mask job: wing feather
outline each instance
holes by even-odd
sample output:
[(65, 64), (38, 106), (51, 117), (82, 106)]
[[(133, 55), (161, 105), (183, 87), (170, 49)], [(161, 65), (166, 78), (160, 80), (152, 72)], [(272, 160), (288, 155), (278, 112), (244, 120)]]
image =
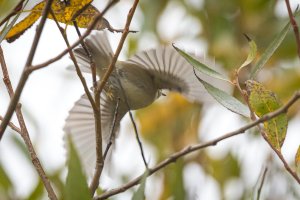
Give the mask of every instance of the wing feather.
[(211, 98), (209, 96), (202, 85), (197, 79), (194, 74), (192, 66), (182, 57), (178, 54), (174, 48), (166, 46), (168, 47), (160, 47), (146, 51), (140, 52), (127, 61), (134, 64), (135, 64), (147, 70), (155, 79), (157, 84), (160, 89), (168, 89), (172, 91), (176, 91), (181, 93), (189, 99), (193, 101), (201, 102)]
[[(85, 170), (90, 177), (93, 172), (95, 166), (96, 156), (95, 131), (95, 126), (93, 110), (89, 101), (85, 94), (75, 103), (75, 104), (70, 111), (65, 123), (64, 129), (66, 136), (70, 135), (85, 169)], [(103, 93), (101, 96), (101, 119), (103, 142), (103, 149), (105, 149), (110, 137), (110, 129), (112, 128), (112, 124), (114, 116), (114, 111), (116, 106), (116, 102), (111, 101)], [(125, 115), (126, 111), (120, 109), (118, 113), (118, 117), (116, 123), (115, 132), (115, 136), (119, 135), (118, 134), (120, 119)], [(67, 141), (65, 139), (65, 144)], [(67, 146), (67, 144), (64, 145)]]

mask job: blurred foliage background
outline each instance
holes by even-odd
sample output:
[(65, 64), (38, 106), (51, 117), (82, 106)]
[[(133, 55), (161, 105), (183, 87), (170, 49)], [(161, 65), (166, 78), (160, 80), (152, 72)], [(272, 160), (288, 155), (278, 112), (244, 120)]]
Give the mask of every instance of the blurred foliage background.
[[(127, 46), (123, 49), (127, 57), (144, 48), (148, 43), (162, 44), (179, 43), (188, 48), (201, 49), (207, 56), (215, 58), (216, 62), (228, 72), (229, 76), (233, 77), (235, 70), (245, 59), (249, 50), (247, 42), (243, 34), (247, 34), (257, 43), (259, 54), (263, 52), (275, 36), (288, 21), (286, 9), (284, 1), (247, 0), (141, 0), (136, 17), (139, 34), (129, 36)], [(268, 171), (261, 199), (277, 200), (282, 199), (300, 199), (299, 186), (285, 171), (282, 165), (271, 151), (265, 147), (264, 141), (255, 130), (251, 130), (247, 135), (238, 136), (244, 138), (243, 142), (237, 142), (225, 148), (221, 145), (197, 152), (177, 161), (157, 174), (154, 179), (160, 180), (155, 198), (160, 200), (169, 199), (256, 199), (258, 187), (264, 167), (268, 165)], [(217, 116), (209, 118), (208, 126), (204, 118), (208, 109), (200, 105), (189, 102), (179, 95), (171, 94), (147, 108), (137, 111), (135, 115), (144, 144), (151, 146), (151, 154), (155, 154), (156, 162), (162, 161), (173, 152), (178, 151), (188, 145), (203, 141), (207, 136), (203, 137), (206, 128), (212, 126), (221, 134), (226, 132), (222, 127), (223, 122), (214, 120), (219, 119)], [(294, 92), (300, 88), (300, 69), (294, 34), (290, 31), (284, 41), (259, 75), (259, 80), (276, 93), (285, 103)], [(42, 183), (38, 180), (28, 196), (16, 196), (15, 187), (0, 162), (0, 199), (37, 199), (46, 198)], [(62, 195), (64, 178), (63, 174), (64, 166), (58, 169), (47, 173), (59, 195)], [(296, 120), (300, 105), (299, 103), (289, 111), (290, 121)], [(25, 147), (18, 137), (13, 136), (16, 146), (26, 155)], [(244, 119), (238, 117), (226, 118), (227, 121), (236, 120), (238, 125), (245, 123)], [(121, 183), (130, 180), (130, 176), (125, 173), (119, 177)], [(249, 71), (245, 69), (240, 80), (247, 80)], [(256, 156), (261, 154), (265, 155), (263, 160), (255, 161)], [(217, 148), (220, 155), (210, 152), (212, 148)], [(147, 191), (146, 195), (147, 199), (152, 199), (151, 191)], [(104, 3), (101, 1), (95, 1), (94, 6)], [(123, 3), (131, 5), (131, 1), (123, 1)], [(108, 17), (112, 22), (120, 20)], [(157, 184), (157, 182), (150, 181), (146, 184)], [(111, 199), (123, 199), (117, 196)], [(240, 127), (235, 125), (231, 130)], [(218, 111), (212, 115), (219, 115)], [(254, 143), (258, 145), (251, 148)], [(226, 113), (230, 111), (221, 110)]]

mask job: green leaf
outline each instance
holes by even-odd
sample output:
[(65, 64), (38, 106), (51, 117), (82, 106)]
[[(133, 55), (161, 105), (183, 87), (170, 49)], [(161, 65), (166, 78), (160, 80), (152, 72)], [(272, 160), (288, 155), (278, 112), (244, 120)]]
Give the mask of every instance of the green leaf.
[[(266, 114), (274, 111), (280, 108), (283, 105), (280, 101), (272, 91), (268, 90), (261, 84), (257, 82), (252, 80), (246, 81), (246, 86), (249, 97), (249, 103), (251, 108), (259, 118)], [(284, 113), (265, 122), (264, 123), (264, 128), (267, 139), (272, 147), (280, 151), (285, 139), (287, 128), (288, 123), (286, 114)]]
[(5, 191), (9, 192), (9, 191), (12, 187), (12, 183), (10, 179), (0, 163), (0, 192), (3, 188), (4, 190)]
[[(235, 156), (230, 152), (229, 152), (223, 156), (221, 157), (223, 158), (215, 158), (206, 153), (202, 155), (203, 157), (203, 161), (200, 161), (200, 165), (206, 165), (203, 167), (206, 173), (206, 174), (211, 176), (217, 181), (221, 188), (224, 188), (228, 182), (228, 181), (241, 176), (241, 170), (242, 170), (238, 160), (236, 156)], [(205, 161), (205, 164), (201, 162)]]
[(142, 181), (141, 179), (140, 185), (138, 189), (134, 194), (132, 198), (132, 200), (144, 200), (145, 198), (145, 193), (144, 195), (145, 191), (146, 181), (149, 174), (149, 173), (150, 172), (146, 171), (143, 176)]
[(69, 142), (69, 152), (68, 169), (68, 173), (66, 181), (65, 192), (64, 199), (69, 200), (85, 200), (92, 199), (89, 191), (85, 176), (82, 169), (80, 160), (75, 148), (71, 140), (71, 138), (68, 138)]
[(200, 81), (211, 96), (223, 106), (233, 112), (239, 114), (248, 118), (250, 116), (250, 112), (247, 106), (240, 102), (239, 100), (223, 91), (217, 88), (196, 76), (199, 81)]
[(295, 163), (296, 167), (299, 167), (300, 165), (300, 144), (297, 151), (297, 152), (295, 156)]
[(2, 18), (4, 18), (16, 7), (19, 2), (18, 0), (0, 0), (0, 21), (4, 19)]
[(42, 198), (44, 194), (44, 186), (42, 181), (40, 179), (37, 185), (36, 185), (34, 189), (31, 193), (26, 199), (31, 200), (37, 200), (42, 199)]
[(18, 14), (14, 17), (14, 19), (8, 24), (10, 25), (7, 25), (2, 31), (1, 29), (0, 36), (0, 45), (1, 43), (6, 36), (7, 34), (13, 26), (19, 17), (21, 13), (20, 13)]
[(180, 49), (174, 45), (173, 46), (176, 50), (182, 56), (196, 69), (202, 73), (212, 77), (215, 78), (226, 81), (231, 83), (231, 81), (229, 80), (223, 75), (216, 71), (215, 71), (204, 64), (195, 59), (191, 56)]
[(244, 62), (240, 67), (239, 69), (240, 69), (246, 66), (252, 62), (255, 58), (257, 54), (257, 46), (255, 42), (246, 35), (245, 35), (248, 41), (248, 42), (250, 49), (249, 53), (248, 54), (247, 58)]
[(255, 65), (252, 69), (250, 76), (251, 79), (253, 79), (266, 63), (273, 54), (275, 51), (279, 46), (282, 42), (289, 30), (291, 26), (289, 22), (288, 24), (286, 24), (282, 31), (278, 34), (267, 48)]
[[(12, 28), (21, 14), (22, 12), (20, 11), (13, 19), (8, 25), (6, 25), (4, 29), (0, 31), (0, 45), (2, 42), (4, 38), (5, 40), (5, 38), (8, 33)], [(26, 0), (24, 4), (23, 2), (24, 7), (23, 5), (23, 9), (27, 4), (29, 0)], [(17, 3), (19, 3), (18, 0)]]

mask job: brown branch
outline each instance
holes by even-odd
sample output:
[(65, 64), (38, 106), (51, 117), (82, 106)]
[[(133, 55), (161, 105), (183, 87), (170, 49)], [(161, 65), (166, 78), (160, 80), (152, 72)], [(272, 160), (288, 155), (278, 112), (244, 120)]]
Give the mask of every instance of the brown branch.
[(115, 3), (119, 1), (120, 0), (111, 0), (104, 9), (104, 10), (95, 16), (94, 20), (89, 26), (82, 36), (68, 48), (63, 51), (56, 56), (44, 62), (30, 67), (30, 70), (33, 71), (46, 67), (52, 63), (57, 61), (61, 59), (64, 56), (71, 50), (73, 49), (81, 43), (91, 32), (98, 22), (98, 21), (102, 19), (104, 15)]
[(298, 183), (299, 184), (300, 184), (300, 180), (299, 176), (298, 176), (296, 171), (293, 171), (285, 159), (281, 152), (277, 149), (273, 147), (268, 138), (263, 130), (261, 130), (261, 133), (263, 137), (272, 149), (277, 155), (278, 157), (282, 162), (285, 168), (292, 176)]
[(89, 186), (90, 192), (93, 197), (96, 190), (98, 187), (100, 178), (103, 170), (104, 164), (104, 160), (102, 147), (102, 143), (101, 116), (101, 110), (100, 95), (101, 94), (96, 91), (96, 88), (94, 88), (94, 97), (96, 106), (98, 109), (98, 111), (94, 111), (95, 126), (96, 154), (96, 159), (95, 170), (93, 175), (92, 180)]
[(119, 110), (119, 106), (120, 98), (118, 98), (117, 101), (114, 113), (113, 121), (110, 133), (109, 143), (107, 145), (103, 155), (103, 160), (105, 161), (106, 158), (109, 150), (111, 146), (113, 143), (113, 138), (115, 138), (115, 131), (114, 131), (116, 123), (118, 116)]
[(261, 193), (264, 183), (265, 179), (268, 169), (266, 166), (263, 172), (262, 177), (259, 188), (258, 189), (257, 196), (257, 200), (261, 199), (260, 198)]
[[(9, 122), (8, 126), (13, 130), (20, 134), (22, 133), (21, 130), (21, 129), (11, 122)], [(1, 115), (0, 118), (1, 122), (3, 119), (3, 118)]]
[[(147, 160), (146, 162), (145, 154), (143, 148), (142, 142), (141, 142), (139, 134), (137, 128), (136, 124), (134, 119), (130, 108), (129, 109), (129, 115), (134, 129), (136, 138), (137, 141), (139, 146), (141, 155), (143, 160), (143, 162), (147, 170), (149, 168), (148, 165)], [(127, 105), (129, 107), (128, 101), (126, 99)]]
[(132, 7), (129, 12), (127, 18), (126, 24), (119, 43), (116, 51), (113, 57), (110, 65), (103, 78), (97, 88), (97, 91), (100, 92), (102, 91), (109, 77), (112, 72), (117, 61), (119, 55), (121, 51), (126, 38), (129, 32), (129, 27), (135, 11), (137, 6), (139, 2), (139, 0), (135, 0)]
[(142, 143), (140, 139), (136, 124), (132, 114), (130, 106), (128, 100), (127, 95), (123, 87), (121, 82), (120, 81), (119, 77), (117, 77), (117, 79), (119, 86), (121, 89), (122, 94), (124, 97), (126, 105), (127, 106), (130, 118), (131, 121), (133, 126), (136, 138), (137, 141), (139, 146), (141, 155), (145, 166), (147, 170), (148, 168), (148, 164), (146, 160), (144, 152)]
[[(184, 156), (193, 152), (210, 146), (214, 146), (216, 145), (221, 141), (232, 137), (243, 133), (249, 129), (254, 127), (261, 123), (262, 123), (271, 119), (283, 113), (287, 112), (290, 107), (300, 98), (300, 91), (299, 91), (294, 94), (294, 95), (285, 105), (273, 112), (269, 113), (254, 121), (236, 130), (223, 135), (215, 139), (201, 144), (191, 145), (186, 147), (180, 151), (173, 154), (163, 161), (152, 168), (149, 168), (149, 172), (148, 176), (149, 176), (172, 163), (173, 163), (178, 159)], [(98, 200), (106, 199), (110, 197), (125, 191), (134, 186), (138, 184), (139, 184), (143, 177), (143, 175), (141, 175), (124, 185), (120, 187), (110, 190), (95, 198), (93, 199)]]
[[(110, 75), (114, 69), (119, 55), (121, 51), (126, 38), (129, 32), (129, 27), (139, 1), (140, 0), (135, 0), (127, 16), (127, 18), (123, 33), (120, 40), (116, 51), (108, 68), (101, 81), (98, 85), (97, 83), (97, 88), (95, 88), (95, 94), (94, 96), (96, 104), (100, 104), (100, 95)], [(99, 184), (99, 180), (103, 169), (103, 165), (102, 144), (102, 139), (101, 130), (99, 130), (99, 127), (101, 127), (101, 120), (96, 119), (97, 116), (95, 116), (96, 124), (96, 144), (97, 156), (95, 172), (90, 185), (90, 189), (92, 192), (92, 194), (94, 194)], [(100, 108), (99, 111), (100, 113)]]
[[(85, 79), (81, 71), (74, 54), (72, 50), (68, 50), (70, 51), (68, 52), (72, 61), (74, 65), (78, 76), (84, 88), (85, 93), (87, 96), (90, 102), (93, 109), (96, 110), (97, 110), (97, 108), (95, 104), (94, 100), (90, 92), (89, 93), (89, 89)], [(69, 48), (70, 46), (70, 44), (65, 31), (64, 30), (59, 24), (55, 15), (52, 9), (50, 9), (50, 13), (52, 16), (63, 38), (65, 42), (67, 47)]]
[[(78, 76), (84, 88), (86, 94), (92, 106), (94, 115), (95, 125), (95, 132), (99, 134), (96, 134), (96, 141), (100, 141), (101, 145), (96, 145), (96, 151), (98, 155), (98, 150), (101, 155), (100, 157), (97, 157), (96, 164), (96, 172), (100, 172), (100, 174), (103, 168), (104, 162), (102, 154), (102, 144), (101, 123), (101, 115), (100, 100), (95, 102), (90, 92), (89, 91), (87, 84), (84, 77), (83, 76), (72, 50), (69, 50), (69, 54), (74, 65)], [(57, 20), (55, 15), (51, 8), (50, 12), (57, 26), (60, 31), (65, 42), (69, 49), (70, 45), (67, 36), (65, 32), (60, 26)], [(95, 191), (98, 186), (97, 186), (94, 191), (94, 188), (90, 188), (91, 195), (93, 196), (93, 195)], [(93, 178), (92, 183), (95, 182)], [(81, 42), (84, 44), (84, 41)], [(76, 23), (73, 24), (76, 25)], [(99, 176), (100, 179), (100, 175)]]
[(17, 106), (19, 100), (24, 87), (30, 74), (30, 71), (28, 71), (28, 67), (32, 65), (32, 63), (34, 56), (36, 52), (37, 46), (39, 42), (47, 17), (48, 14), (53, 0), (47, 0), (47, 2), (43, 10), (41, 19), (39, 24), (37, 27), (35, 36), (25, 65), (19, 81), (18, 85), (14, 94), (11, 100), (3, 120), (0, 126), (0, 142), (8, 123), (9, 123), (14, 111)]
[(293, 28), (296, 41), (297, 47), (297, 51), (299, 59), (300, 57), (300, 39), (298, 26), (292, 11), (291, 8), (289, 0), (285, 0), (285, 1), (287, 8), (291, 24)]
[[(9, 121), (10, 127), (11, 127), (18, 132), (19, 132), (25, 143), (29, 152), (31, 159), (31, 160), (39, 175), (48, 193), (48, 195), (49, 199), (53, 200), (57, 200), (57, 198), (52, 187), (38, 158), (31, 141), (25, 122), (21, 109), (21, 104), (17, 104), (17, 106), (15, 110), (20, 127), (20, 129), (14, 126), (11, 125), (14, 125), (10, 122)], [(9, 76), (3, 53), (1, 46), (0, 47), (0, 61), (2, 69), (3, 76), (3, 80), (6, 86), (10, 98), (14, 98), (14, 93)]]

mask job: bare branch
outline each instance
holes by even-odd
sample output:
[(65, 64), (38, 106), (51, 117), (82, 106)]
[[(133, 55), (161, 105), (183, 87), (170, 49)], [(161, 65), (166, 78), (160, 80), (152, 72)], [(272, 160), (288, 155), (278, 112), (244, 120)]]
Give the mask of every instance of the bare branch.
[(26, 83), (30, 73), (30, 71), (28, 71), (28, 67), (32, 65), (32, 63), (34, 56), (36, 52), (37, 46), (39, 42), (47, 17), (48, 14), (53, 0), (47, 0), (47, 2), (43, 10), (41, 19), (39, 24), (37, 27), (36, 33), (33, 42), (25, 65), (22, 73), (17, 87), (14, 95), (11, 100), (3, 120), (0, 126), (0, 141), (9, 122), (17, 105), (25, 84)]
[[(9, 122), (8, 126), (13, 130), (20, 134), (22, 134), (21, 129), (11, 122)], [(1, 122), (3, 119), (3, 118), (1, 115), (0, 118)]]
[(299, 59), (300, 57), (300, 39), (298, 26), (293, 14), (293, 12), (292, 12), (289, 0), (285, 0), (285, 1), (287, 8), (291, 24), (293, 28), (296, 41), (297, 47), (297, 51)]
[[(25, 143), (29, 152), (31, 159), (31, 160), (41, 179), (48, 193), (48, 197), (52, 200), (57, 200), (57, 198), (51, 185), (38, 158), (35, 151), (30, 138), (25, 122), (21, 109), (21, 104), (17, 104), (15, 110), (20, 127), (20, 129), (16, 127), (10, 122), (8, 123), (12, 128), (18, 132), (19, 132)], [(2, 49), (0, 45), (0, 61), (2, 69), (3, 77), (3, 79), (10, 97), (11, 98), (13, 98), (15, 94), (14, 93), (9, 76)], [(4, 120), (3, 118), (0, 120)]]
[[(180, 151), (173, 154), (163, 161), (158, 164), (154, 167), (153, 168), (149, 168), (149, 172), (148, 176), (149, 176), (172, 163), (173, 163), (178, 159), (193, 152), (210, 146), (214, 146), (216, 145), (221, 141), (243, 133), (249, 129), (254, 127), (261, 123), (262, 123), (271, 119), (283, 113), (287, 112), (290, 107), (300, 98), (300, 93), (299, 91), (294, 94), (294, 95), (285, 105), (273, 112), (269, 113), (254, 121), (236, 130), (223, 135), (213, 140), (204, 143), (192, 145), (186, 147)], [(110, 197), (125, 191), (134, 186), (140, 183), (141, 179), (142, 179), (143, 175), (141, 175), (124, 185), (120, 187), (110, 190), (106, 192), (101, 195), (94, 198), (95, 200), (99, 200), (106, 199)]]
[[(94, 99), (95, 97), (96, 106), (98, 103), (100, 109), (100, 96), (100, 95), (110, 75), (114, 69), (119, 55), (121, 51), (126, 38), (129, 32), (129, 28), (134, 14), (139, 1), (140, 0), (135, 0), (127, 16), (127, 18), (123, 33), (120, 40), (116, 51), (109, 66), (100, 83), (101, 84), (97, 84), (97, 88), (95, 88), (95, 92)], [(94, 194), (99, 184), (99, 180), (103, 169), (103, 164), (102, 145), (101, 124), (101, 120), (96, 118), (98, 115), (95, 115), (96, 127), (96, 150), (97, 156), (95, 172), (90, 185), (90, 189), (92, 192), (92, 194)], [(100, 113), (101, 108), (99, 111), (99, 116), (101, 116)]]
[(264, 183), (265, 179), (268, 169), (266, 166), (265, 169), (264, 169), (261, 181), (260, 185), (258, 189), (257, 196), (257, 200), (261, 199), (260, 198), (261, 193)]
[(277, 155), (282, 162), (285, 168), (292, 176), (298, 183), (299, 184), (300, 184), (300, 180), (299, 176), (298, 176), (296, 171), (292, 170), (291, 168), (285, 159), (280, 151), (273, 147), (266, 135), (264, 131), (262, 130), (261, 129), (261, 133), (263, 137), (272, 149)]
[[(136, 124), (132, 114), (131, 109), (128, 110), (129, 114), (132, 124), (134, 128), (135, 134), (140, 150), (141, 155), (145, 166), (146, 168), (147, 170), (148, 168), (148, 164), (145, 157), (145, 153), (144, 152), (142, 143), (140, 139)], [(128, 101), (126, 99), (127, 103), (128, 107), (129, 107)]]
[(101, 93), (109, 77), (112, 72), (117, 61), (118, 57), (120, 53), (126, 38), (129, 32), (129, 27), (135, 11), (137, 6), (139, 2), (139, 0), (135, 0), (132, 7), (129, 12), (127, 18), (127, 19), (123, 33), (116, 51), (112, 59), (111, 63), (102, 80), (98, 86), (97, 89), (98, 92)]
[(110, 130), (111, 130), (110, 135), (109, 143), (107, 145), (103, 155), (103, 159), (105, 160), (109, 150), (113, 142), (113, 138), (115, 137), (115, 131), (114, 131), (116, 123), (117, 117), (118, 117), (119, 107), (120, 98), (118, 98), (117, 101), (115, 109), (113, 121), (112, 126)]
[(126, 94), (124, 89), (119, 79), (119, 77), (117, 77), (117, 80), (123, 94), (127, 108), (128, 108), (129, 115), (134, 129), (136, 138), (140, 149), (141, 154), (144, 164), (147, 170), (148, 168), (148, 163), (146, 161), (144, 152), (142, 143), (140, 139), (136, 124), (132, 114), (130, 106), (128, 101), (127, 94)]
[[(85, 93), (87, 96), (90, 102), (93, 109), (96, 110), (97, 110), (97, 108), (95, 104), (94, 100), (90, 92), (89, 93), (89, 89), (85, 79), (83, 76), (79, 66), (72, 50), (69, 50), (69, 54), (74, 65), (78, 76), (84, 88)], [(70, 43), (69, 42), (66, 34), (63, 28), (61, 28), (54, 13), (52, 9), (50, 9), (50, 13), (52, 16), (63, 38), (65, 42), (67, 47), (69, 48), (70, 47)]]

